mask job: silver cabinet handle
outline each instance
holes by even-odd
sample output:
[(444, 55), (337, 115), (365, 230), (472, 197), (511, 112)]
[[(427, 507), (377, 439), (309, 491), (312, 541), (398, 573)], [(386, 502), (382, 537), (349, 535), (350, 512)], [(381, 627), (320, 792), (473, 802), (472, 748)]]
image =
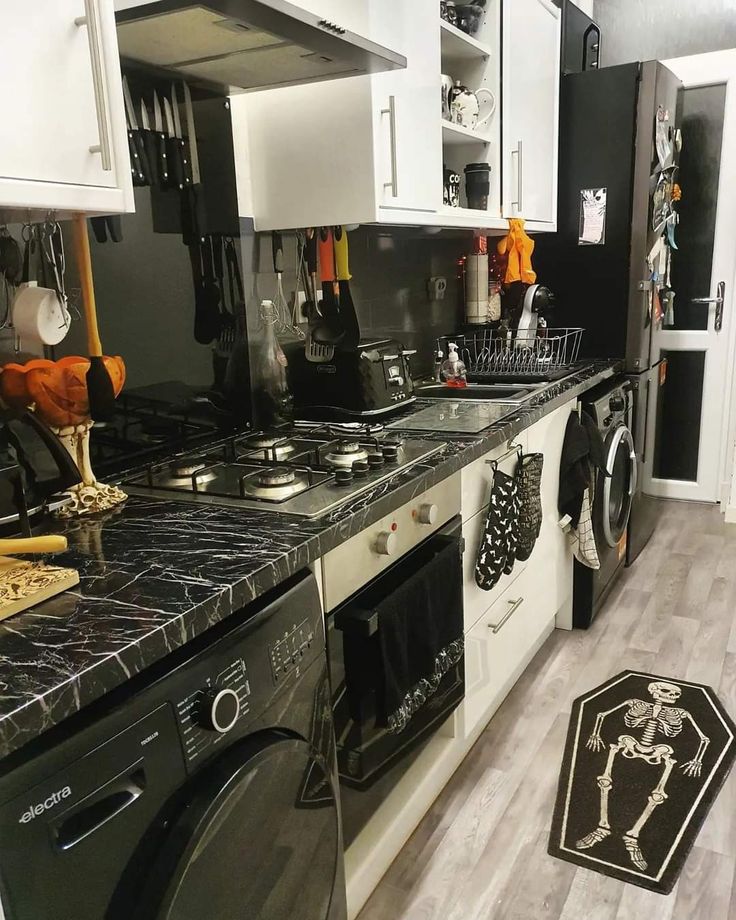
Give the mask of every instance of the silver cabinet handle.
[(75, 18), (74, 22), (77, 27), (87, 26), (89, 43), (95, 101), (99, 135), (99, 143), (89, 147), (90, 153), (100, 153), (103, 171), (112, 171), (112, 161), (105, 87), (102, 41), (97, 5), (97, 0), (84, 0), (85, 16)]
[(384, 183), (384, 188), (390, 188), (392, 197), (398, 197), (397, 151), (396, 132), (396, 116), (395, 95), (389, 96), (388, 108), (380, 109), (380, 115), (389, 115), (390, 144), (391, 178), (389, 182)]
[(717, 296), (713, 298), (692, 298), (690, 303), (707, 304), (716, 303), (716, 310), (714, 328), (716, 332), (721, 332), (723, 323), (723, 314), (725, 299), (725, 282), (722, 281), (717, 283)]
[(522, 140), (518, 140), (516, 149), (511, 152), (512, 158), (515, 154), (517, 157), (517, 199), (511, 202), (512, 205), (516, 205), (517, 211), (521, 212), (522, 208), (523, 188), (523, 149)]
[(489, 627), (492, 631), (494, 635), (498, 633), (515, 612), (517, 611), (524, 601), (524, 597), (520, 597), (516, 600), (510, 600), (506, 603), (510, 605), (509, 609), (497, 625), (489, 624)]

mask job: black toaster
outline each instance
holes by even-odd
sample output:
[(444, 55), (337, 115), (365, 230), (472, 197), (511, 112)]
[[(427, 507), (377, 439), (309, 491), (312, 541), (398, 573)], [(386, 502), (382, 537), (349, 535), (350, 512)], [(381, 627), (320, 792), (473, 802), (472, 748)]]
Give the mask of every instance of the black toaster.
[(393, 339), (368, 339), (361, 341), (356, 349), (343, 351), (336, 349), (332, 358), (324, 363), (314, 363), (307, 360), (303, 345), (288, 349), (289, 375), (296, 413), (299, 417), (320, 419), (377, 417), (389, 414), (415, 398), (408, 358), (416, 351), (404, 349), (402, 344)]

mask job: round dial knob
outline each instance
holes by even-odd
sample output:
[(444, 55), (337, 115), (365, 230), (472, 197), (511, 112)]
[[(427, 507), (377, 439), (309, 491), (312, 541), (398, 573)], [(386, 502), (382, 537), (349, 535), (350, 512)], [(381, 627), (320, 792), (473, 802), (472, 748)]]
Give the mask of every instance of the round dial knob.
[(438, 518), (438, 508), (436, 504), (432, 503), (426, 503), (419, 506), (417, 510), (416, 519), (418, 523), (428, 525), (434, 525)]
[(384, 457), (382, 453), (377, 452), (373, 452), (368, 455), (368, 461), (370, 468), (375, 469), (382, 467), (384, 463)]
[(624, 397), (620, 396), (612, 396), (609, 401), (609, 407), (612, 412), (623, 412), (626, 408), (626, 402)]
[(382, 453), (385, 460), (391, 463), (398, 461), (399, 451), (398, 445), (394, 444), (387, 444), (382, 447)]
[(240, 701), (236, 692), (230, 688), (218, 689), (208, 689), (204, 691), (197, 710), (197, 722), (205, 728), (223, 734), (229, 731), (237, 721), (240, 713)]
[(390, 531), (385, 531), (378, 534), (374, 546), (375, 551), (380, 555), (390, 556), (395, 554), (397, 546), (397, 537), (395, 533)]
[(348, 484), (352, 482), (353, 476), (353, 471), (349, 468), (340, 468), (335, 473), (335, 479), (338, 484)]
[(353, 461), (352, 472), (355, 477), (361, 477), (366, 476), (369, 471), (369, 464), (367, 459)]

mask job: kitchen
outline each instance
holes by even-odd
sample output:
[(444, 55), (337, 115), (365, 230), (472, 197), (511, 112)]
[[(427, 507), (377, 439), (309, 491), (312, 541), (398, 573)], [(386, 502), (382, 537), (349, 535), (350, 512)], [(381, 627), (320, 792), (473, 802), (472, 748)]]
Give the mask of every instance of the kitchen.
[(549, 0), (341, 4), (326, 0), (158, 0), (49, 0), (9, 6), (0, 46), (15, 84), (0, 152), (0, 388), (4, 425), (4, 552), (0, 615), (0, 918), (185, 918), (330, 920), (431, 917), (736, 917), (732, 821), (736, 652), (732, 614), (734, 526), (731, 286), (734, 270), (732, 187), (736, 37), (727, 16), (717, 44), (683, 16), (632, 58), (622, 51), (624, 25), (604, 0), (585, 9)]

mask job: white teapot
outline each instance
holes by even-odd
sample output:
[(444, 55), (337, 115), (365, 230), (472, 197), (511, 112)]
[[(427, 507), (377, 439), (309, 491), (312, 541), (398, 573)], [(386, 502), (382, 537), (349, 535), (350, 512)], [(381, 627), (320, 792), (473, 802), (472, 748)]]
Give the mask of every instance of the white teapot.
[[(476, 129), (486, 126), (495, 112), (496, 101), (492, 92), (486, 88), (480, 88), (474, 92), (457, 81), (449, 94), (451, 120), (455, 123), (467, 128)], [(480, 119), (480, 102), (485, 97), (489, 102), (488, 111)]]

